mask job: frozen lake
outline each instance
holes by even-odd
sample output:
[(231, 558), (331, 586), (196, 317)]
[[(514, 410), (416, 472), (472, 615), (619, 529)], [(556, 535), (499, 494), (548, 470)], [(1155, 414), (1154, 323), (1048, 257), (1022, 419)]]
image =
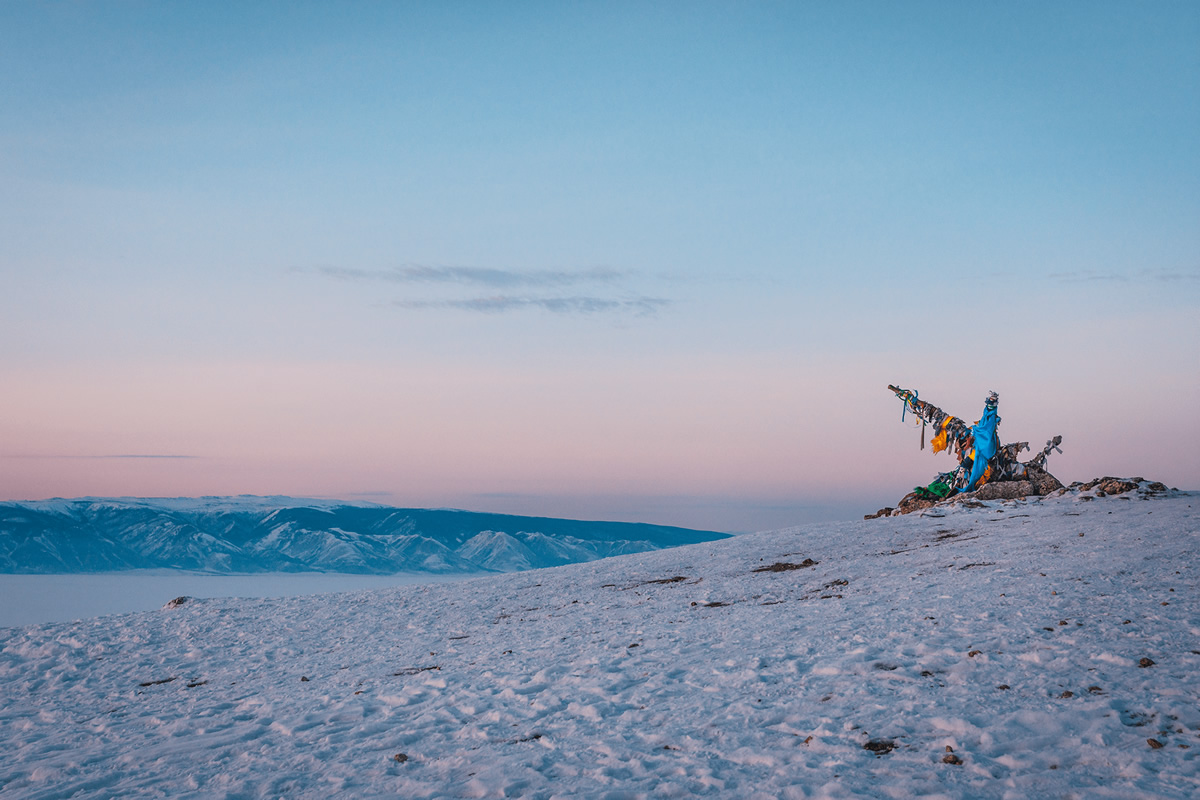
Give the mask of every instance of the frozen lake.
[(462, 580), (472, 575), (427, 575), (423, 574), (365, 575), (319, 573), (277, 573), (242, 575), (210, 575), (162, 570), (101, 573), (36, 575), (0, 574), (0, 628), (52, 622), (65, 622), (106, 615), (158, 609), (171, 599), (183, 595), (206, 598), (225, 597), (280, 597), (383, 588), (404, 585)]

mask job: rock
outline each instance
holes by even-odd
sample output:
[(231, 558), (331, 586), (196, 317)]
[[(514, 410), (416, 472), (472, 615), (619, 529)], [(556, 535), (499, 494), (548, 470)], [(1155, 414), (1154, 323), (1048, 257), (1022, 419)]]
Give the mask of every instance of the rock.
[(1019, 481), (999, 481), (987, 483), (974, 492), (962, 495), (968, 494), (981, 501), (996, 500), (1005, 500), (1022, 498), (1037, 494), (1031, 481), (1023, 480)]
[(889, 507), (885, 507), (878, 510), (876, 513), (872, 514), (864, 515), (864, 520), (876, 519), (877, 518), (889, 516), (895, 508)]
[(1153, 660), (1147, 657), (1144, 657), (1139, 660), (1139, 667), (1146, 668), (1153, 666), (1155, 663)]
[(164, 605), (163, 609), (171, 609), (178, 608), (193, 599), (188, 596), (180, 596), (171, 600)]
[(1034, 489), (1034, 494), (1044, 496), (1064, 488), (1060, 481), (1052, 475), (1044, 470), (1033, 467), (1027, 468), (1027, 476)]
[(406, 754), (401, 752), (394, 755), (393, 760), (398, 763), (404, 763), (410, 759)]
[(863, 744), (863, 749), (873, 752), (879, 755), (888, 754), (895, 746), (894, 741), (885, 739), (873, 739)]
[(919, 498), (916, 492), (911, 492), (901, 500), (895, 512), (901, 514), (906, 514), (932, 507), (935, 503), (931, 500)]
[(819, 563), (810, 558), (806, 558), (802, 563), (782, 562), (777, 562), (770, 565), (754, 569), (753, 572), (757, 573), (764, 572), (781, 572), (795, 570), (814, 566)]
[(1094, 489), (1096, 495), (1101, 497), (1109, 495), (1121, 494), (1138, 488), (1138, 483), (1129, 480), (1107, 476), (1102, 478), (1097, 478), (1082, 485), (1079, 491), (1089, 491)]
[(1164, 747), (1164, 744), (1156, 739), (1152, 738), (1148, 738), (1146, 741), (1149, 746), (1154, 749), (1159, 749)]
[(954, 765), (961, 765), (963, 762), (961, 758), (952, 753), (946, 753), (942, 759), (943, 763)]

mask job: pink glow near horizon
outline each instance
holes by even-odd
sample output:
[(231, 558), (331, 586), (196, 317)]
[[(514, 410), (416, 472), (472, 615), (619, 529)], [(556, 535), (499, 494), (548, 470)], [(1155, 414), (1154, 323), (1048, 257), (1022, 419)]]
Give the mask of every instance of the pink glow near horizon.
[[(737, 496), (773, 499), (865, 497), (905, 488), (949, 467), (950, 460), (916, 451), (919, 434), (901, 425), (898, 404), (881, 386), (827, 360), (798, 371), (768, 360), (753, 365), (728, 360), (705, 369), (589, 371), (507, 375), (483, 368), (460, 373), (435, 368), (391, 374), (366, 365), (230, 365), (92, 370), (65, 376), (32, 369), (9, 398), (12, 415), (5, 427), (0, 479), (5, 499), (37, 499), (52, 496), (160, 496), (251, 493), (354, 497), (373, 491), (386, 501), (457, 506), (480, 495), (598, 496)], [(1061, 414), (1065, 404), (1027, 395), (1001, 396), (1004, 440), (1065, 434), (1065, 454), (1051, 462), (1064, 481), (1102, 473), (1140, 471), (1149, 477), (1186, 484), (1195, 469), (1195, 453), (1180, 438), (1142, 439), (1151, 420), (1104, 429), (1105, 411)], [(1186, 409), (1167, 405), (1164, 411), (1184, 418)], [(134, 455), (189, 458), (115, 458)]]

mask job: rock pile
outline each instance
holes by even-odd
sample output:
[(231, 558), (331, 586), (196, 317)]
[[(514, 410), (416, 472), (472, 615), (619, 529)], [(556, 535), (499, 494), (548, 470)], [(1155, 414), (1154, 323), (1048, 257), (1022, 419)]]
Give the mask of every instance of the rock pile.
[(1086, 499), (1124, 494), (1135, 490), (1141, 495), (1148, 497), (1161, 496), (1171, 491), (1164, 483), (1145, 480), (1141, 477), (1128, 478), (1102, 477), (1086, 482), (1074, 482), (1066, 487), (1052, 475), (1044, 470), (1029, 468), (1026, 479), (1018, 480), (989, 482), (975, 491), (961, 493), (945, 499), (936, 501), (923, 498), (915, 491), (905, 496), (895, 508), (885, 507), (873, 514), (864, 515), (864, 520), (906, 514), (940, 505), (963, 504), (993, 500), (1008, 500), (1075, 493)]

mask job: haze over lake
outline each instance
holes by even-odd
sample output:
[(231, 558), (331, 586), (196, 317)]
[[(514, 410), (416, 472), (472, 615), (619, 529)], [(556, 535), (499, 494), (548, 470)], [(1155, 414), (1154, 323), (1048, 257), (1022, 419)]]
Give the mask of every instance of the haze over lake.
[(0, 574), (0, 628), (54, 622), (66, 622), (105, 615), (154, 610), (180, 595), (204, 598), (237, 597), (281, 597), (384, 588), (405, 585), (461, 580), (471, 575), (355, 575), (322, 573), (231, 575), (210, 575), (168, 570), (139, 570), (112, 573), (28, 575)]

